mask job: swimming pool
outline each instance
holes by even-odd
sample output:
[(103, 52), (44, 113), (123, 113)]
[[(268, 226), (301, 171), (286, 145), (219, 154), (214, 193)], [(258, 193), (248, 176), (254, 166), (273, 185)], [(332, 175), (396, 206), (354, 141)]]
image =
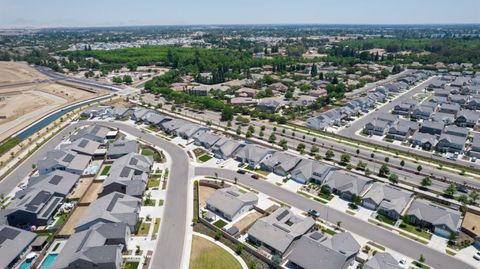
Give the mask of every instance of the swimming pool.
[(30, 268), (30, 267), (32, 264), (33, 259), (29, 259), (31, 260), (25, 260), (21, 265), (19, 268), (20, 269), (26, 269)]
[(45, 269), (50, 267), (53, 263), (57, 257), (58, 255), (58, 253), (50, 253), (44, 260), (41, 266), (40, 265), (40, 269)]

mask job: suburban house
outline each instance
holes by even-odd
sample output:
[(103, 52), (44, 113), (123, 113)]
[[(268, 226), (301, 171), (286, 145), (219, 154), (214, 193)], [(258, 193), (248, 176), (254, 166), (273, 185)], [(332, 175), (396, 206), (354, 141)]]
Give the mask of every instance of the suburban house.
[(411, 114), (411, 118), (414, 119), (419, 120), (417, 119), (427, 120), (430, 118), (431, 114), (435, 111), (436, 107), (437, 106), (427, 104), (423, 104), (414, 108)]
[(445, 125), (443, 122), (427, 121), (423, 121), (423, 122), (419, 130), (422, 133), (427, 133), (433, 135), (440, 135), (442, 132)]
[(408, 216), (409, 222), (430, 229), (434, 233), (440, 236), (444, 237), (449, 238), (450, 234), (457, 231), (460, 226), (461, 214), (460, 212), (435, 204), (429, 201), (422, 199), (416, 199), (411, 205), (405, 216)]
[(106, 155), (108, 159), (117, 159), (126, 155), (130, 153), (135, 153), (139, 152), (139, 145), (137, 141), (131, 140), (118, 140), (116, 141), (108, 144), (107, 154)]
[(276, 99), (272, 98), (264, 98), (266, 99), (261, 99), (257, 104), (257, 109), (263, 112), (272, 113), (274, 113), (278, 111), (283, 104), (283, 103)]
[(114, 107), (109, 111), (109, 115), (114, 118), (117, 119), (121, 119), (129, 117), (133, 114), (134, 110), (130, 109), (131, 108), (118, 107)]
[(94, 106), (96, 107), (91, 107), (81, 112), (81, 116), (85, 117), (89, 117), (89, 118), (93, 117), (97, 117), (107, 115), (112, 108), (111, 106)]
[(435, 96), (445, 97), (449, 97), (450, 94), (450, 90), (442, 88), (436, 88), (438, 89), (434, 89), (433, 94)]
[(447, 104), (442, 104), (439, 109), (439, 112), (446, 113), (450, 114), (457, 115), (457, 114), (460, 110), (460, 105), (456, 103), (445, 103)]
[(428, 133), (424, 133), (417, 131), (412, 136), (410, 140), (410, 141), (413, 146), (417, 146), (423, 149), (428, 150), (435, 148), (437, 143), (437, 136)]
[(110, 131), (110, 129), (108, 128), (96, 125), (92, 125), (92, 126), (85, 127), (77, 131), (77, 133), (71, 136), (71, 140), (73, 141), (84, 138), (103, 144), (107, 139), (107, 135)]
[(121, 269), (123, 263), (122, 252), (126, 249), (126, 245), (130, 237), (130, 231), (125, 223), (106, 223), (93, 225), (90, 229), (78, 232), (74, 234), (68, 239), (50, 268), (53, 269), (71, 269), (80, 268), (91, 269), (95, 268), (114, 269)]
[(85, 211), (83, 217), (76, 223), (75, 232), (79, 232), (87, 230), (91, 227), (99, 223), (125, 223), (132, 233), (135, 229), (138, 219), (141, 203), (141, 199), (137, 198), (117, 192), (114, 192), (99, 198), (91, 203)]
[(399, 115), (385, 114), (377, 117), (372, 121), (367, 123), (364, 130), (367, 134), (372, 135), (376, 135), (381, 136), (385, 135), (385, 134), (389, 128), (397, 123), (399, 119)]
[(297, 182), (304, 184), (312, 181), (321, 184), (324, 180), (328, 173), (334, 170), (333, 167), (317, 161), (308, 159), (302, 159), (295, 168), (291, 171), (291, 178)]
[(417, 104), (417, 103), (412, 100), (406, 100), (399, 104), (395, 105), (392, 111), (392, 114), (401, 115), (403, 116), (408, 115), (411, 113)]
[(335, 170), (328, 174), (324, 181), (324, 187), (329, 191), (338, 195), (343, 199), (347, 200), (351, 200), (354, 195), (358, 196), (362, 196), (369, 187), (373, 181), (373, 180), (369, 178), (356, 175), (342, 171)]
[(480, 118), (480, 113), (479, 113), (475, 111), (467, 110), (463, 110), (458, 113), (456, 118), (455, 121), (455, 125), (462, 127), (468, 127), (472, 128), (476, 125)]
[(386, 252), (378, 252), (364, 264), (362, 269), (401, 269), (404, 267), (399, 266), (398, 262), (390, 253)]
[(0, 264), (0, 268), (14, 268), (15, 264), (19, 262), (24, 253), (28, 250), (30, 245), (34, 240), (38, 234), (32, 232), (23, 230), (18, 228), (6, 225), (0, 225), (0, 251), (1, 255)]
[(84, 170), (86, 169), (89, 164), (91, 160), (91, 156), (79, 154), (76, 152), (69, 150), (54, 150), (47, 152), (47, 156), (45, 159), (38, 161), (37, 165), (37, 169), (40, 175), (44, 175), (51, 172), (56, 170), (60, 170), (79, 175), (82, 175)]
[(184, 120), (175, 118), (169, 121), (162, 122), (160, 125), (160, 128), (168, 134), (174, 135), (174, 136), (178, 135), (176, 131), (183, 126), (184, 126), (191, 123)]
[(466, 137), (462, 137), (453, 135), (446, 134), (442, 134), (440, 137), (436, 146), (436, 149), (441, 152), (450, 152), (454, 153), (456, 152), (460, 153), (463, 152), (465, 144), (467, 140)]
[(350, 267), (361, 247), (351, 234), (347, 232), (335, 234), (330, 238), (321, 234), (318, 230), (304, 235), (296, 243), (288, 259), (295, 266), (292, 268), (313, 269), (321, 268), (338, 269), (346, 269)]
[(437, 112), (432, 113), (430, 117), (430, 120), (436, 122), (441, 122), (448, 125), (454, 123), (455, 117), (453, 114), (444, 113), (440, 112), (437, 111)]
[(153, 160), (150, 156), (146, 156), (135, 153), (132, 152), (116, 160), (112, 165), (110, 169), (110, 173), (107, 178), (103, 182), (102, 187), (98, 194), (100, 198), (113, 192), (117, 192), (129, 195), (134, 197), (141, 198), (145, 190), (150, 170), (153, 164)]
[(94, 156), (97, 155), (97, 151), (100, 147), (100, 143), (86, 138), (81, 138), (79, 139), (74, 141), (70, 144), (63, 146), (63, 149), (68, 149), (77, 153), (86, 155), (90, 156)]
[(187, 123), (176, 130), (176, 134), (185, 140), (194, 139), (200, 135), (204, 133), (209, 131), (209, 128), (196, 124), (192, 123)]
[(7, 219), (9, 224), (13, 226), (21, 226), (28, 225), (43, 226), (49, 224), (58, 209), (66, 196), (70, 193), (75, 186), (80, 176), (78, 175), (58, 170), (48, 174), (32, 177), (28, 180), (28, 184), (26, 188), (17, 192), (13, 201), (7, 208)]
[(474, 97), (470, 99), (467, 105), (467, 108), (471, 110), (480, 110), (480, 97)]
[(214, 194), (206, 201), (206, 208), (213, 212), (230, 221), (234, 221), (238, 217), (243, 214), (251, 210), (258, 202), (258, 197), (253, 192), (249, 192), (243, 193), (235, 186), (229, 187), (216, 190)]
[(288, 89), (288, 87), (282, 83), (280, 82), (276, 82), (278, 83), (274, 83), (269, 86), (269, 88), (270, 88), (274, 91), (281, 92), (283, 93), (287, 91)]
[(268, 171), (273, 172), (278, 175), (283, 176), (287, 175), (302, 159), (296, 156), (280, 151), (275, 151), (271, 157), (261, 162), (261, 168)]
[(239, 162), (248, 164), (250, 167), (255, 168), (263, 161), (269, 158), (273, 155), (274, 152), (275, 151), (256, 144), (247, 144), (247, 145), (238, 150), (235, 154), (235, 159)]
[(221, 139), (221, 136), (215, 134), (210, 132), (204, 132), (195, 138), (195, 145), (201, 146), (207, 149), (210, 149), (215, 143)]
[(151, 113), (147, 113), (145, 117), (142, 119), (144, 119), (144, 123), (148, 125), (152, 125), (159, 126), (164, 122), (171, 120), (172, 119), (158, 113), (152, 112)]
[(468, 96), (459, 94), (452, 94), (454, 95), (450, 95), (450, 97), (449, 97), (451, 102), (459, 104), (462, 107), (466, 104), (469, 98)]
[(387, 137), (395, 140), (404, 141), (410, 136), (418, 129), (419, 125), (418, 123), (411, 121), (401, 119), (388, 129)]
[(476, 133), (475, 133), (472, 140), (471, 148), (469, 152), (469, 155), (472, 157), (480, 158), (480, 134)]
[(445, 127), (444, 133), (450, 135), (468, 138), (469, 132), (468, 128), (455, 126), (456, 125), (450, 125)]
[(153, 110), (145, 108), (138, 108), (136, 109), (135, 109), (131, 116), (132, 120), (137, 121), (135, 122), (143, 121), (147, 115), (147, 114), (151, 113), (155, 113)]
[(294, 240), (299, 238), (310, 230), (314, 226), (315, 222), (312, 218), (295, 215), (291, 210), (285, 207), (283, 207), (278, 209), (271, 214), (256, 221), (249, 230), (247, 238), (248, 240), (258, 246), (262, 246), (270, 250), (272, 254), (282, 256), (290, 246)]
[(413, 197), (413, 193), (409, 191), (406, 191), (396, 187), (376, 182), (365, 195), (362, 202), (363, 206), (369, 209), (374, 210), (378, 210), (379, 213), (384, 215), (392, 219), (399, 219), (412, 198)]
[(328, 127), (335, 126), (339, 126), (341, 122), (344, 118), (344, 115), (337, 109), (333, 109), (310, 118), (306, 121), (305, 125), (309, 128), (320, 130), (323, 130)]
[(226, 160), (231, 157), (234, 156), (235, 152), (245, 146), (241, 143), (235, 140), (226, 138), (222, 138), (216, 142), (211, 149), (215, 157), (215, 158), (222, 159)]
[(256, 95), (258, 91), (258, 90), (251, 88), (241, 88), (235, 91), (235, 96), (240, 97), (247, 97), (254, 98)]

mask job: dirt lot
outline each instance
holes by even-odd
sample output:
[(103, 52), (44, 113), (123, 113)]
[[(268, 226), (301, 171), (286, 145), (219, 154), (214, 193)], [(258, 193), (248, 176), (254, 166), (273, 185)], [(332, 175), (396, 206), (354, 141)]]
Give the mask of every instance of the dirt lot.
[(90, 177), (86, 178), (81, 178), (78, 183), (77, 186), (73, 192), (69, 194), (67, 198), (73, 200), (79, 200), (84, 194), (93, 182), (93, 177)]
[(199, 207), (201, 208), (205, 207), (207, 201), (209, 197), (211, 197), (216, 190), (213, 188), (205, 186), (199, 186)]
[(263, 216), (260, 212), (256, 211), (253, 211), (234, 224), (240, 231), (242, 234), (257, 220)]
[(91, 184), (89, 189), (88, 189), (86, 194), (80, 202), (80, 203), (84, 204), (85, 203), (90, 203), (96, 200), (98, 191), (99, 191), (102, 186), (102, 183), (100, 182), (95, 182)]
[[(96, 96), (104, 95), (107, 92), (103, 91), (95, 93), (63, 85), (58, 84), (53, 81), (39, 81), (49, 79), (29, 66), (25, 63), (13, 62), (0, 62), (0, 116), (5, 116), (5, 119), (0, 119), (0, 141), (10, 136), (47, 114), (57, 109), (76, 102), (92, 98)], [(25, 85), (17, 85), (18, 83), (35, 82)]]
[(63, 236), (67, 235), (68, 236), (74, 233), (74, 229), (76, 225), (80, 219), (83, 215), (85, 211), (88, 207), (86, 206), (79, 206), (71, 213), (70, 217), (61, 230), (60, 229), (59, 235)]
[(47, 79), (47, 77), (30, 67), (27, 63), (13, 62), (0, 62), (0, 84), (9, 84), (23, 82), (29, 82), (37, 80)]

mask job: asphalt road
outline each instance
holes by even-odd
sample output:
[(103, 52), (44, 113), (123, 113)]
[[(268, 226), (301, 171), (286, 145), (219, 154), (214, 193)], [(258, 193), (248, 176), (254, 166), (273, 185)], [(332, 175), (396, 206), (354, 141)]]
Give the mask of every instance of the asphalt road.
[(192, 172), (187, 154), (179, 147), (174, 144), (153, 135), (143, 132), (136, 128), (123, 123), (111, 122), (81, 122), (69, 125), (57, 135), (46, 143), (25, 161), (17, 167), (15, 171), (0, 181), (0, 193), (8, 193), (15, 188), (23, 178), (24, 178), (32, 171), (32, 164), (35, 164), (46, 156), (47, 152), (54, 149), (60, 143), (64, 136), (67, 136), (78, 127), (95, 123), (112, 128), (117, 128), (122, 131), (138, 137), (147, 142), (163, 149), (173, 159), (167, 190), (167, 197), (164, 207), (164, 213), (157, 246), (153, 256), (150, 268), (159, 269), (181, 268), (187, 224), (187, 209), (188, 181)]
[(316, 209), (320, 212), (321, 218), (333, 223), (340, 221), (343, 228), (370, 240), (376, 242), (407, 256), (416, 259), (422, 254), (426, 259), (427, 264), (437, 269), (468, 268), (474, 268), (469, 265), (459, 260), (444, 253), (441, 253), (424, 245), (371, 224), (312, 200), (282, 188), (263, 180), (254, 180), (250, 176), (239, 174), (232, 170), (211, 168), (207, 167), (197, 167), (195, 170), (195, 176), (215, 176), (216, 172), (219, 178), (231, 181), (236, 177), (239, 183), (257, 190), (276, 199), (284, 202), (302, 210)]

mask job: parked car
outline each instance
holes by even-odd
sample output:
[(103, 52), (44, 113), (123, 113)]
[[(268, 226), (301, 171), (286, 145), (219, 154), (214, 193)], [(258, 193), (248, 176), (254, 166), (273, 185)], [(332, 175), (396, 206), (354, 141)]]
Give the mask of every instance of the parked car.
[(236, 171), (238, 172), (236, 173), (242, 174), (246, 174), (246, 171), (241, 169), (240, 169)]
[(251, 177), (254, 179), (259, 179), (259, 176), (257, 174), (253, 174)]
[(310, 209), (309, 211), (308, 209), (308, 215), (313, 217), (316, 218), (320, 217), (320, 212), (318, 212), (318, 211), (314, 209)]
[(406, 266), (407, 262), (406, 258), (401, 258), (399, 262), (399, 266), (404, 268)]
[(480, 252), (477, 252), (473, 257), (474, 259), (480, 261)]

